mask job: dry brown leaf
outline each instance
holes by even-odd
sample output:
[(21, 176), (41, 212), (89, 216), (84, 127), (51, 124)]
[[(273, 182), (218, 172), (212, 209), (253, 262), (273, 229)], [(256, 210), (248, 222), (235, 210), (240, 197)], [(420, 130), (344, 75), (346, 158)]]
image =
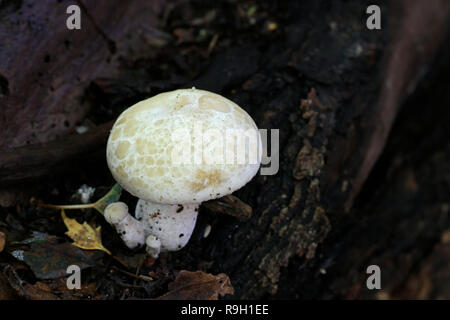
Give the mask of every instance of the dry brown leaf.
[(169, 292), (157, 298), (159, 300), (217, 300), (219, 296), (223, 296), (227, 294), (234, 294), (234, 290), (231, 284), (229, 277), (223, 273), (216, 275), (205, 273), (201, 271), (192, 272), (183, 270), (181, 270), (174, 281), (169, 284)]
[(2, 269), (5, 279), (13, 290), (21, 297), (32, 300), (56, 300), (60, 299), (58, 296), (54, 295), (46, 284), (42, 282), (37, 282), (33, 285), (29, 284), (23, 280), (19, 278), (19, 277), (15, 269), (10, 265), (8, 265)]
[(6, 277), (1, 273), (0, 274), (0, 300), (16, 300), (18, 297), (15, 291), (11, 286), (8, 281)]
[(37, 282), (34, 284), (30, 284), (23, 282), (21, 286), (16, 286), (17, 293), (21, 296), (27, 299), (34, 300), (78, 300), (82, 298), (87, 296), (91, 296), (96, 299), (98, 299), (91, 294), (95, 291), (96, 284), (94, 283), (87, 285), (82, 286), (80, 290), (72, 290), (68, 289), (64, 279), (58, 279), (61, 281), (56, 280), (49, 282)]
[[(77, 300), (89, 297), (89, 299), (97, 299), (100, 297), (95, 295), (96, 290), (97, 286), (97, 283), (91, 282), (93, 283), (81, 284), (80, 289), (73, 290), (68, 288), (65, 278), (59, 278), (48, 282), (48, 287), (52, 293), (57, 295), (64, 300)], [(38, 281), (35, 285), (39, 283)]]
[(27, 283), (23, 284), (21, 287), (23, 291), (22, 293), (24, 297), (34, 300), (60, 300), (61, 298), (54, 294), (52, 292), (48, 284), (47, 284), (43, 282), (36, 282), (36, 283), (32, 285)]
[(6, 237), (5, 233), (1, 232), (0, 233), (0, 252), (2, 252), (5, 246), (6, 242)]
[(97, 286), (97, 284), (92, 282), (93, 283), (82, 284), (80, 289), (72, 290), (67, 287), (66, 278), (61, 278), (49, 280), (38, 281), (33, 284), (28, 283), (19, 277), (15, 269), (10, 264), (2, 270), (4, 274), (0, 273), (0, 300), (9, 300), (14, 299), (16, 300), (21, 297), (26, 299), (33, 300), (77, 300), (89, 298), (90, 299), (101, 299), (102, 295), (95, 295)]
[(62, 218), (68, 230), (65, 235), (69, 236), (74, 241), (73, 245), (83, 249), (90, 250), (101, 250), (111, 255), (111, 252), (102, 245), (101, 236), (101, 228), (100, 226), (95, 229), (85, 222), (83, 224), (79, 224), (75, 219), (68, 218), (63, 209), (61, 212)]

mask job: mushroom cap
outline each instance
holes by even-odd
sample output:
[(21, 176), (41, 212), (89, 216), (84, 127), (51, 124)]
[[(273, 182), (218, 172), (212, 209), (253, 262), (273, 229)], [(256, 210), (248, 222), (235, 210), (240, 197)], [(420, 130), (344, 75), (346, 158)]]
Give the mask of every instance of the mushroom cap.
[(128, 214), (128, 206), (123, 202), (115, 202), (110, 204), (105, 208), (104, 212), (104, 216), (106, 221), (111, 224), (117, 224), (123, 220)]
[(182, 89), (160, 94), (140, 102), (125, 110), (117, 119), (110, 133), (107, 145), (107, 163), (114, 178), (123, 188), (138, 198), (156, 203), (169, 204), (193, 204), (220, 197), (231, 193), (245, 185), (257, 172), (260, 166), (262, 147), (260, 134), (252, 118), (235, 103), (217, 94), (199, 89)]

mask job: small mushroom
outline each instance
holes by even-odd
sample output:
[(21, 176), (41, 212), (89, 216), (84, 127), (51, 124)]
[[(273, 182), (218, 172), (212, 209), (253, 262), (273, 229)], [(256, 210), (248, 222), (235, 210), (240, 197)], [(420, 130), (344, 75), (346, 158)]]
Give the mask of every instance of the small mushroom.
[[(140, 102), (125, 110), (117, 119), (110, 133), (107, 145), (107, 162), (114, 179), (128, 192), (139, 198), (133, 220), (142, 224), (149, 253), (156, 256), (161, 252), (179, 250), (187, 244), (195, 226), (199, 205), (203, 202), (230, 194), (250, 181), (260, 168), (262, 146), (258, 129), (251, 117), (235, 103), (217, 94), (197, 89), (182, 89), (160, 94)], [(120, 230), (126, 227), (121, 222)], [(139, 244), (143, 241), (139, 235)], [(133, 232), (131, 228), (126, 233)]]
[(158, 238), (151, 234), (146, 238), (146, 252), (150, 255), (156, 259), (159, 255), (161, 248), (161, 242)]
[(146, 239), (145, 240), (144, 226), (137, 220), (130, 215), (128, 211), (128, 207), (125, 203), (121, 202), (115, 202), (110, 204), (105, 208), (104, 213), (105, 220), (110, 224), (114, 226), (119, 235), (127, 246), (132, 249), (144, 244)]

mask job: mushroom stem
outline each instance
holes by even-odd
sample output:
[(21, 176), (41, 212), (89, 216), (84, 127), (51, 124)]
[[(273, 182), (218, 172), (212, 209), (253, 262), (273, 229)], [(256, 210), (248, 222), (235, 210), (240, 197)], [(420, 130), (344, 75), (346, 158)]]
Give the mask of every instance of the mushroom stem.
[[(137, 204), (136, 209), (135, 216), (143, 222), (146, 234), (153, 235), (160, 243), (160, 251), (163, 252), (180, 250), (187, 244), (195, 227), (198, 211), (199, 204), (164, 204), (154, 203), (140, 199)], [(147, 250), (153, 251), (152, 247)]]
[(131, 249), (135, 248), (142, 245), (146, 242), (146, 238), (143, 226), (141, 222), (137, 220), (129, 214), (127, 205), (122, 202), (117, 202), (110, 204), (105, 208), (104, 215), (106, 221), (110, 224), (114, 226), (119, 235), (127, 246)]
[(146, 252), (154, 258), (158, 258), (161, 248), (161, 244), (160, 240), (153, 235), (149, 235), (146, 239)]

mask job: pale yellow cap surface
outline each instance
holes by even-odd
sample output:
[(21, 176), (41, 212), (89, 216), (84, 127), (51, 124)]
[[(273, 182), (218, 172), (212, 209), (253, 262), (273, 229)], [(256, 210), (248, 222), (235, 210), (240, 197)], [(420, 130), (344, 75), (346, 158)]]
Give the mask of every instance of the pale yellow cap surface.
[[(261, 159), (261, 140), (257, 127), (251, 117), (235, 103), (217, 94), (197, 89), (182, 89), (160, 94), (136, 104), (124, 111), (119, 117), (112, 128), (107, 145), (107, 162), (113, 176), (122, 187), (138, 198), (153, 202), (166, 204), (197, 203), (229, 194), (246, 184), (258, 171)], [(230, 135), (239, 139), (229, 139)]]

